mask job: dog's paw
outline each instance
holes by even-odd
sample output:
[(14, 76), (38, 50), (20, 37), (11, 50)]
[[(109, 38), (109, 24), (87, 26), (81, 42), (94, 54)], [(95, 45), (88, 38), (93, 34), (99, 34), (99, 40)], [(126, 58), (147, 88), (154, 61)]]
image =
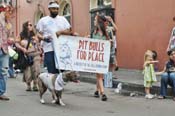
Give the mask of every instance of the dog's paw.
[(40, 103), (42, 104), (46, 104), (45, 103), (44, 99), (40, 99)]
[(56, 103), (56, 100), (52, 100), (51, 103), (54, 104)]

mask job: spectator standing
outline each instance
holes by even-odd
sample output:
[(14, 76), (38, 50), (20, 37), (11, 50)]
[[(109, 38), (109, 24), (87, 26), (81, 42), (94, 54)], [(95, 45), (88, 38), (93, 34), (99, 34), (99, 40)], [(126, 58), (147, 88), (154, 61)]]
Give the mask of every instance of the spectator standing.
[(10, 37), (11, 31), (12, 26), (10, 22), (9, 22), (11, 18), (11, 13), (12, 13), (10, 9), (6, 6), (1, 4), (0, 7), (0, 100), (9, 100), (9, 98), (8, 97), (4, 95), (6, 91), (6, 80), (7, 76), (8, 62), (9, 58), (8, 53), (8, 48), (10, 40), (7, 39)]
[[(34, 32), (33, 26), (31, 22), (29, 21), (27, 21), (23, 23), (23, 28), (21, 33), (20, 34), (20, 41), (19, 39), (17, 44), (16, 42), (16, 47), (20, 50), (21, 54), (22, 54), (28, 57), (28, 61), (30, 61), (26, 63), (27, 65), (24, 70), (23, 81), (26, 83), (27, 87), (26, 91), (31, 91), (33, 89), (33, 92), (34, 91), (38, 91), (37, 83), (37, 79), (40, 72), (40, 57), (41, 51), (38, 45), (39, 42)], [(32, 83), (33, 81), (33, 88), (32, 88), (31, 89)], [(23, 65), (25, 64), (20, 64)]]

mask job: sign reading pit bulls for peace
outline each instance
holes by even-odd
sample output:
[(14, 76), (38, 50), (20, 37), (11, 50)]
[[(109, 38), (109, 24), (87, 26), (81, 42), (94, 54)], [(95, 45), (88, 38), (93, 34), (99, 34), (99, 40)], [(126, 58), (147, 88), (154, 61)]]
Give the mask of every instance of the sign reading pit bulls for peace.
[(109, 65), (110, 47), (110, 42), (106, 40), (102, 40), (87, 38), (82, 37), (68, 36), (63, 35), (58, 38), (55, 38), (53, 44), (54, 44), (55, 58), (56, 64), (56, 68), (59, 69), (70, 70), (87, 72), (100, 73), (107, 73), (108, 71)]

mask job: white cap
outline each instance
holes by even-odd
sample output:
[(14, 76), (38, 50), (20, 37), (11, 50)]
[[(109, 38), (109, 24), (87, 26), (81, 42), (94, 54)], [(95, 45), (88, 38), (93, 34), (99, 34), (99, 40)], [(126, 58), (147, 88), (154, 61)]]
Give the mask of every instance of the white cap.
[(59, 8), (59, 5), (57, 3), (53, 3), (49, 5), (48, 4), (48, 8)]

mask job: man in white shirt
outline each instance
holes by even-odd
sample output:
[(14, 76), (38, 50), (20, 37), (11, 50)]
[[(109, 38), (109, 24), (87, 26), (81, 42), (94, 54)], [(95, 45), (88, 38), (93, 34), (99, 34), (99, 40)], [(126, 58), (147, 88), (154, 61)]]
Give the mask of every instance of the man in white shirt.
[(59, 4), (58, 6), (57, 2), (50, 2), (48, 6), (49, 12), (50, 10), (50, 15), (42, 18), (43, 19), (40, 19), (38, 23), (36, 28), (39, 33), (39, 38), (40, 38), (44, 41), (43, 43), (44, 57), (44, 61), (47, 67), (48, 73), (50, 73), (54, 74), (58, 73), (58, 71), (55, 66), (54, 54), (53, 41), (54, 36), (65, 35), (69, 35), (73, 32), (71, 32), (71, 27), (69, 23), (63, 16), (59, 16), (58, 14), (59, 8)]
[[(53, 39), (57, 39), (58, 36), (63, 35), (68, 35), (72, 34), (71, 29), (71, 27), (67, 20), (62, 16), (59, 16), (58, 14), (59, 8), (59, 4), (58, 6), (57, 2), (50, 2), (48, 6), (49, 12), (50, 10), (50, 15), (48, 16), (46, 16), (40, 19), (36, 27), (36, 28), (39, 33), (38, 32), (38, 37), (43, 40), (43, 44), (42, 44), (44, 52), (44, 61), (45, 63), (49, 74), (55, 74), (59, 73), (58, 69), (56, 69), (55, 61), (54, 56), (54, 43)], [(52, 93), (54, 97), (54, 101), (58, 100), (57, 96), (56, 95), (55, 90), (52, 90)], [(60, 104), (62, 103), (61, 99), (59, 99)], [(39, 101), (43, 102), (42, 99)], [(54, 85), (53, 85), (54, 87), (56, 86)], [(64, 105), (64, 104), (65, 103), (61, 104)]]

